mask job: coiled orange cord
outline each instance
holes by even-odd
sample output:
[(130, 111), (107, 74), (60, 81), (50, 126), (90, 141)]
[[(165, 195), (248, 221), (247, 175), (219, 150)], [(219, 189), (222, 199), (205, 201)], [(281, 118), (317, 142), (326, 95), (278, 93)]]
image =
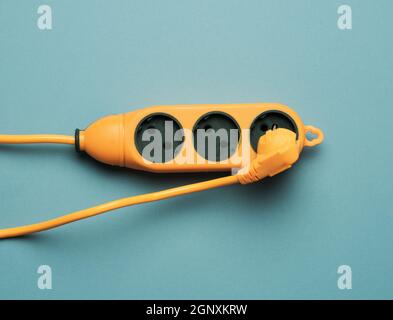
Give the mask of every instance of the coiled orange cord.
[[(258, 155), (251, 163), (249, 167), (242, 169), (237, 175), (225, 177), (156, 192), (121, 199), (113, 201), (90, 208), (72, 213), (47, 221), (30, 225), (0, 230), (0, 238), (7, 238), (21, 236), (58, 227), (79, 220), (84, 219), (116, 209), (139, 204), (156, 201), (219, 187), (232, 185), (237, 183), (246, 184), (260, 180), (267, 176), (272, 176), (289, 168), (298, 159), (299, 151), (296, 141), (296, 136), (292, 131), (285, 129), (276, 129), (268, 132), (260, 138), (258, 146)], [(73, 137), (52, 135), (16, 136), (8, 136), (0, 135), (0, 143), (59, 143), (72, 144)]]

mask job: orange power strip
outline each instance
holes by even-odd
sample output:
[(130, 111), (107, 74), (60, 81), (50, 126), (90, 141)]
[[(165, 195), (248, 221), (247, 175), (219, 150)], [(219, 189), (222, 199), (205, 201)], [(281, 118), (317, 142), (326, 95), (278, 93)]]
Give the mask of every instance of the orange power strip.
[[(225, 177), (157, 192), (116, 200), (47, 221), (24, 226), (0, 230), (0, 238), (9, 238), (46, 230), (122, 207), (165, 199), (186, 194), (239, 183), (246, 184), (258, 181), (266, 177), (273, 176), (291, 167), (297, 160), (304, 147), (314, 147), (325, 139), (321, 130), (309, 125), (304, 125), (297, 113), (287, 106), (275, 103), (256, 103), (251, 104), (180, 105), (174, 106), (157, 106), (134, 111), (129, 113), (109, 116), (96, 121), (84, 130), (76, 130), (75, 136), (53, 135), (0, 135), (0, 144), (55, 143), (75, 145), (78, 151), (85, 152), (97, 160), (107, 164), (154, 172), (228, 171), (232, 170), (232, 174)], [(314, 138), (310, 139), (308, 134), (313, 134)]]

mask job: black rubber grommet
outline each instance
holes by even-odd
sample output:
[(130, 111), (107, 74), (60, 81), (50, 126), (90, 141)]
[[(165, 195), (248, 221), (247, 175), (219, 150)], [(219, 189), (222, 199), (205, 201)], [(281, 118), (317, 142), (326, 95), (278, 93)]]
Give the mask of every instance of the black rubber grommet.
[(80, 129), (76, 129), (75, 132), (75, 148), (76, 152), (81, 153), (80, 146)]

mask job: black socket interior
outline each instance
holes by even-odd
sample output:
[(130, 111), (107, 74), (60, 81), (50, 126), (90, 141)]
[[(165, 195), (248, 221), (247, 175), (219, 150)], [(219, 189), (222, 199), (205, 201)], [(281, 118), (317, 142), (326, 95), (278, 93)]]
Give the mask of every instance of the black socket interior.
[(290, 116), (283, 112), (275, 110), (267, 111), (259, 115), (253, 122), (250, 129), (250, 141), (251, 145), (255, 152), (257, 152), (258, 143), (261, 136), (262, 136), (269, 130), (276, 128), (284, 128), (293, 131), (296, 135), (296, 139), (298, 139), (298, 130), (295, 122)]
[(197, 153), (207, 160), (217, 162), (225, 160), (232, 156), (235, 152), (239, 143), (240, 137), (240, 127), (232, 117), (225, 113), (221, 112), (211, 112), (204, 115), (198, 120), (193, 129), (194, 147)]
[(135, 146), (142, 157), (151, 162), (156, 163), (163, 163), (172, 160), (182, 148), (180, 147), (184, 142), (184, 132), (179, 122), (173, 117), (167, 114), (159, 113), (152, 114), (144, 118), (138, 125), (135, 132)]

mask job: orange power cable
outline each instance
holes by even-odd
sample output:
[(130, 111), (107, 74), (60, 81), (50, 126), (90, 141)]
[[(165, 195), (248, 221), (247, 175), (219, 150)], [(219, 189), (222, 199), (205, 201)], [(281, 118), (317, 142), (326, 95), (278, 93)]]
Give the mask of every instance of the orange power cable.
[(35, 135), (0, 135), (0, 144), (32, 144), (45, 143), (64, 144), (68, 144), (72, 145), (75, 143), (75, 139), (73, 136), (61, 135), (39, 134)]
[(30, 225), (0, 230), (0, 239), (21, 236), (58, 227), (78, 220), (84, 219), (104, 213), (116, 209), (139, 204), (161, 200), (187, 194), (239, 183), (238, 176), (228, 176), (225, 177), (179, 187), (169, 189), (157, 192), (120, 199), (83, 210), (72, 213), (47, 221)]

